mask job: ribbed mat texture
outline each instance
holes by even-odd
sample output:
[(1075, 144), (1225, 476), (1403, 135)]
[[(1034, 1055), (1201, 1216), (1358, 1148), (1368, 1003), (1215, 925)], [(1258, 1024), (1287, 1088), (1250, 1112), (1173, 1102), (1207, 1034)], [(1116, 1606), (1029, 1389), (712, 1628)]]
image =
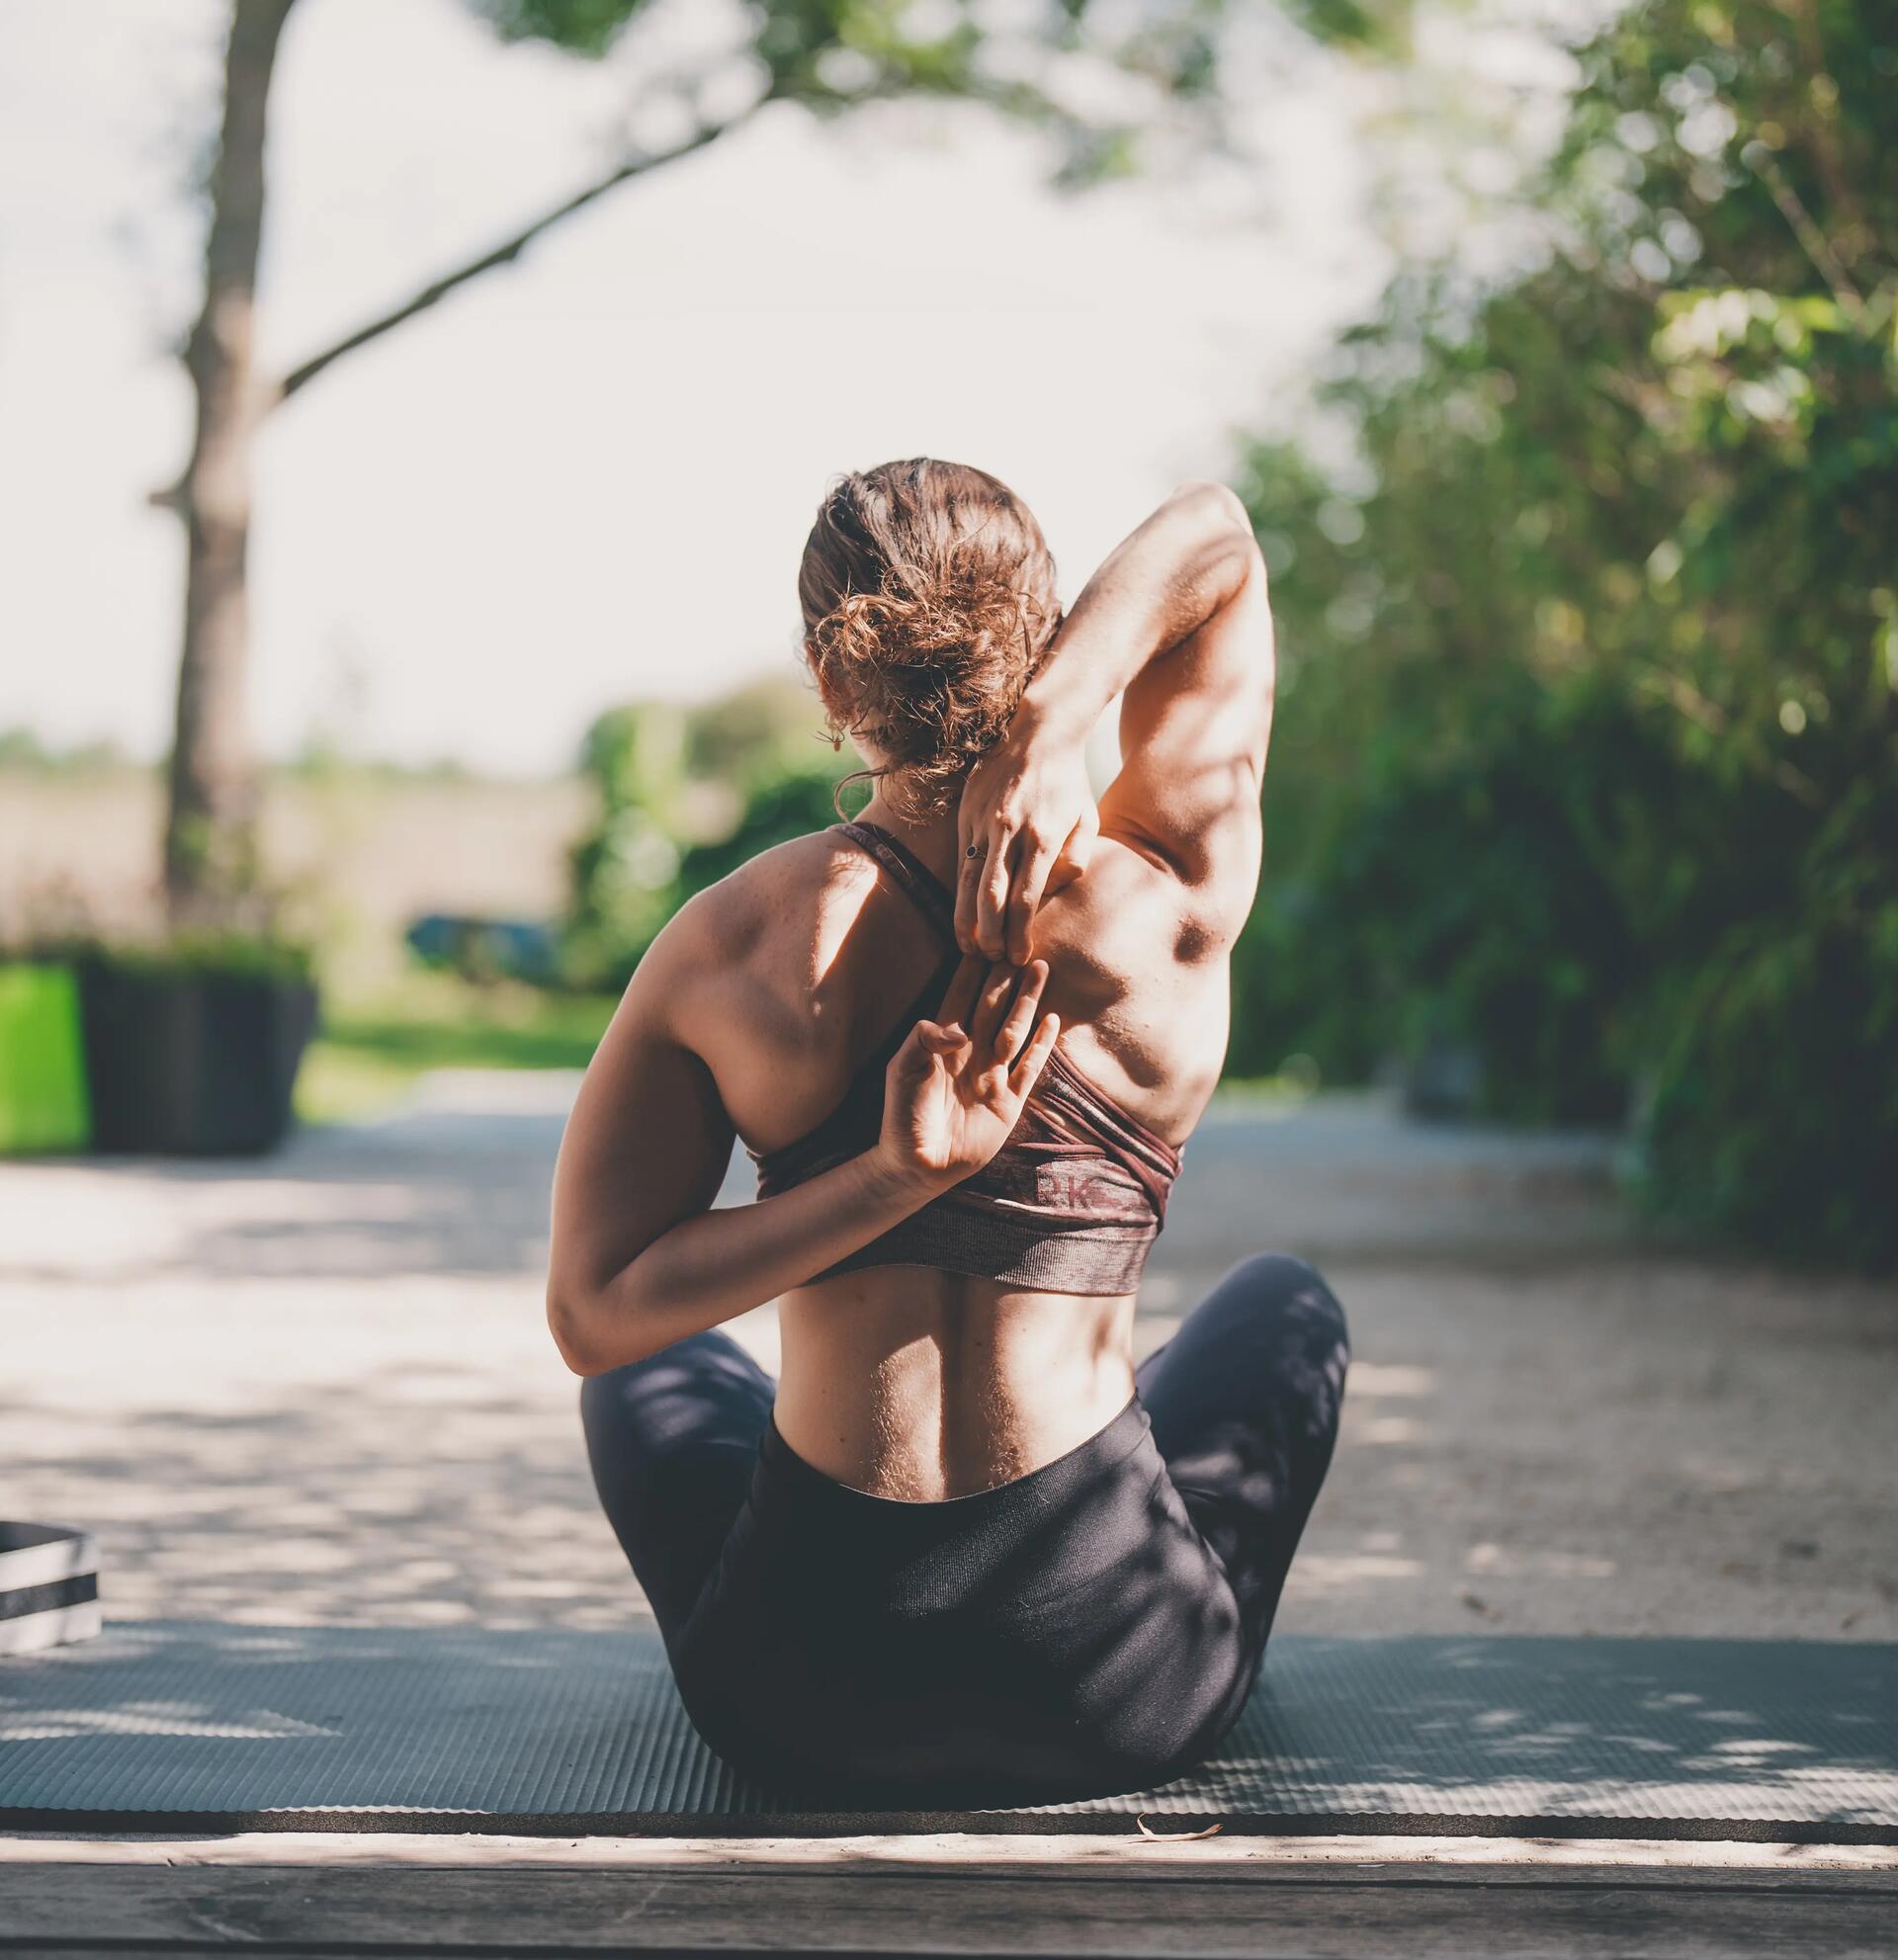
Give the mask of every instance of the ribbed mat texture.
[(1027, 1809), (976, 1812), (813, 1811), (750, 1787), (709, 1753), (686, 1721), (655, 1636), (474, 1630), (294, 1629), (152, 1622), (118, 1624), (86, 1646), (0, 1661), (0, 1828), (254, 1828), (734, 1834), (767, 1831), (1131, 1829), (1138, 1813), (1173, 1829), (1220, 1821), (1228, 1831), (1377, 1830), (1898, 1842), (1898, 1646), (1522, 1638), (1275, 1639), (1248, 1713), (1213, 1762), (1153, 1792)]

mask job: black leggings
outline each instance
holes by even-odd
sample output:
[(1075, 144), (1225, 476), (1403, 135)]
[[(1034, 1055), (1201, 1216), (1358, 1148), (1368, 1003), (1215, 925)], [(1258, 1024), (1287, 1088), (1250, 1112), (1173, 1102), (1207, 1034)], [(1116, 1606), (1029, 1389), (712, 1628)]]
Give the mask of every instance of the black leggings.
[(652, 1607), (689, 1716), (708, 1745), (733, 1766), (777, 1791), (895, 1805), (1057, 1801), (1143, 1788), (1181, 1773), (1216, 1747), (1249, 1698), (1286, 1574), (1333, 1453), (1348, 1357), (1344, 1315), (1320, 1275), (1292, 1258), (1264, 1254), (1240, 1263), (1138, 1369), (1136, 1396), (1100, 1432), (1029, 1475), (954, 1500), (920, 1503), (878, 1497), (832, 1481), (792, 1452), (772, 1420), (774, 1382), (729, 1336), (709, 1331), (583, 1384), (581, 1408), (593, 1476), (606, 1513)]

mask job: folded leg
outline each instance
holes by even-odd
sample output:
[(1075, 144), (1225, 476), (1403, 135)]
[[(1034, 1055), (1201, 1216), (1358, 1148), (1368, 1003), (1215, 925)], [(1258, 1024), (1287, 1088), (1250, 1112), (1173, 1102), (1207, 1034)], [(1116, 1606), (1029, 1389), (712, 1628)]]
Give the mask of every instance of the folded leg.
[(651, 1606), (668, 1648), (691, 1609), (747, 1495), (758, 1447), (776, 1395), (774, 1381), (730, 1335), (707, 1329), (646, 1359), (585, 1380), (580, 1391), (581, 1415), (593, 1478), (604, 1511)]
[(1171, 1338), (1141, 1364), (1135, 1380), (1160, 1451), (1190, 1517), (1226, 1568), (1255, 1657), (1262, 1651), (1294, 1552), (1332, 1460), (1350, 1349), (1342, 1309), (1316, 1270), (1292, 1258), (1265, 1253), (1242, 1262), (1190, 1313)]

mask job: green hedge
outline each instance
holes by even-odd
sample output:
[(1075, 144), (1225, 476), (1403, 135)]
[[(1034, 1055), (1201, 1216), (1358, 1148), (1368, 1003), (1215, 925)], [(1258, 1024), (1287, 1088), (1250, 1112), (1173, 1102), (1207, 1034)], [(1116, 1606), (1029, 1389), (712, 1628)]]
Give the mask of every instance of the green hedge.
[(1898, 58), (1898, 16), (1847, 0), (1819, 0), (1810, 34), (1766, 1), (1658, 0), (1622, 12), (1577, 52), (1582, 77), (1565, 140), (1538, 189), (1548, 246), (1527, 272), (1486, 291), (1449, 268), (1411, 268), (1338, 349), (1322, 400), (1355, 452), (1333, 468), (1282, 435), (1251, 446), (1239, 476), (1271, 569), (1282, 665), (1280, 725), (1266, 779), (1266, 882), (1239, 957), (1234, 1061), (1261, 1072), (1303, 1050), (1337, 1080), (1448, 1046), (1474, 1056), (1486, 1109), (1532, 1121), (1629, 1114), (1635, 1190), (1650, 1207), (1775, 1252), (1882, 1267), (1898, 1263), (1898, 177), (1881, 134)]

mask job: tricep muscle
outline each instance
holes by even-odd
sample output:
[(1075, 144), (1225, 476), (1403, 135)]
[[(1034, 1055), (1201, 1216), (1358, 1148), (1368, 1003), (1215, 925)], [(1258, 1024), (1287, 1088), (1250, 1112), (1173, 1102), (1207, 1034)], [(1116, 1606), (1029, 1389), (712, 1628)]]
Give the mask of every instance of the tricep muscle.
[(723, 1181), (734, 1136), (709, 1065), (677, 1033), (675, 1006), (695, 984), (690, 922), (681, 913), (644, 958), (587, 1070), (563, 1136), (555, 1178), (549, 1295), (550, 1318), (576, 1315), (598, 1290), (678, 1221), (709, 1208)]
[(1249, 542), (1248, 572), (1228, 602), (1170, 649), (1153, 659), (1136, 674), (1122, 695), (1119, 735), (1122, 767), (1099, 801), (1102, 833), (1118, 834), (1159, 857), (1216, 908), (1238, 905), (1234, 930), (1250, 907), (1257, 874), (1260, 785), (1271, 724), (1274, 670), (1272, 630), (1263, 562)]

